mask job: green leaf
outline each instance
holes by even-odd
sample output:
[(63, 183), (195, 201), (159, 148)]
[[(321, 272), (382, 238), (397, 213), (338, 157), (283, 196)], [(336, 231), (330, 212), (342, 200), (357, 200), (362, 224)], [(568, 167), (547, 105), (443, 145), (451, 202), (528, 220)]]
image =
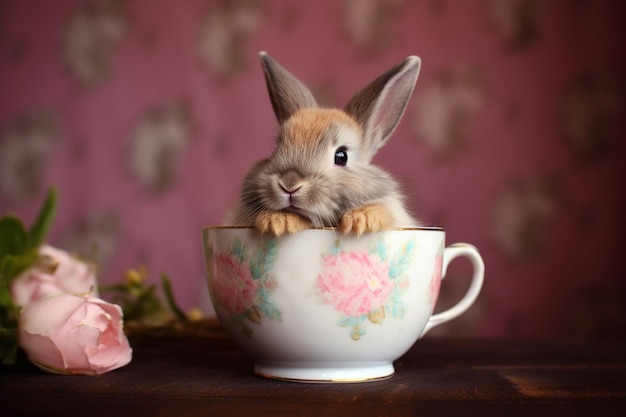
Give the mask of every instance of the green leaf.
[(42, 244), (51, 225), (56, 211), (57, 192), (55, 187), (52, 187), (49, 191), (42, 207), (35, 221), (29, 231), (28, 236), (28, 249), (36, 248)]
[(7, 255), (18, 255), (23, 252), (26, 248), (28, 238), (27, 233), (21, 221), (16, 216), (8, 215), (0, 219), (0, 259), (3, 259)]
[(172, 312), (178, 319), (182, 321), (186, 321), (187, 317), (183, 311), (179, 307), (176, 303), (171, 284), (169, 279), (166, 274), (162, 274), (161, 278), (163, 291), (166, 297), (167, 304)]
[(19, 313), (19, 308), (14, 304), (10, 290), (12, 280), (28, 268), (35, 262), (38, 255), (38, 248), (43, 242), (54, 217), (56, 202), (56, 191), (53, 187), (49, 192), (32, 227), (27, 231), (19, 218), (8, 214), (0, 219), (0, 358), (3, 364), (11, 364), (15, 362), (18, 349), (17, 342), (17, 320)]
[(0, 219), (0, 305), (10, 305), (6, 297), (10, 298), (9, 290), (11, 281), (22, 272), (28, 268), (36, 259), (37, 253), (35, 249), (31, 250), (28, 249), (28, 237), (21, 221), (13, 216), (9, 215)]
[(33, 225), (28, 232), (26, 230), (21, 220), (13, 215), (6, 215), (0, 219), (0, 291), (6, 290), (11, 280), (25, 270), (35, 261), (37, 254), (37, 249), (43, 242), (54, 216), (56, 201), (56, 190), (51, 188), (41, 209)]
[(10, 282), (34, 263), (37, 257), (37, 250), (31, 250), (31, 251), (18, 255), (4, 255), (0, 260), (0, 291), (2, 291), (9, 286)]

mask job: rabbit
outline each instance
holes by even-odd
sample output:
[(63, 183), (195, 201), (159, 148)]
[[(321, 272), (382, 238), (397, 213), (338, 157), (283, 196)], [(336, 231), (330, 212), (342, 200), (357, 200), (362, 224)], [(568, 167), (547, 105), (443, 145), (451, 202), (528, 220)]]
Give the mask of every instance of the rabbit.
[(421, 61), (418, 56), (410, 56), (381, 75), (351, 98), (344, 110), (319, 107), (310, 90), (265, 52), (259, 53), (273, 110), (280, 126), (276, 148), (271, 156), (258, 162), (245, 176), (238, 205), (230, 215), (231, 224), (255, 227), (259, 232), (276, 236), (295, 233), (308, 228), (336, 227), (343, 234), (360, 234), (400, 227), (414, 227), (420, 225), (405, 209), (403, 196), (396, 181), (387, 172), (370, 163), (373, 156), (387, 141), (400, 121), (416, 83)]

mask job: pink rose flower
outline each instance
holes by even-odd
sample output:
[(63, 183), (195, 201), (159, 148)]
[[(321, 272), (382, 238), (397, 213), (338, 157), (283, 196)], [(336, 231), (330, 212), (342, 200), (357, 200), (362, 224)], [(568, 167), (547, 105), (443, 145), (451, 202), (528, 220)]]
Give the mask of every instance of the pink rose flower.
[(434, 308), (438, 297), (442, 278), (442, 274), (443, 256), (439, 254), (435, 259), (434, 273), (432, 274), (429, 290), (428, 298), (432, 308)]
[(259, 282), (252, 277), (248, 262), (238, 262), (235, 256), (227, 254), (219, 254), (214, 258), (212, 268), (213, 272), (212, 287), (213, 292), (216, 299), (225, 310), (238, 314), (242, 314), (255, 305), (255, 298), (259, 290)]
[(389, 277), (389, 268), (387, 264), (380, 261), (379, 257), (365, 252), (343, 252), (338, 255), (326, 255), (323, 260), (323, 271), (318, 277), (316, 285), (323, 302), (332, 305), (335, 309), (344, 313), (349, 316), (359, 316), (380, 308), (384, 305), (394, 286)]
[(72, 256), (66, 252), (44, 244), (39, 249), (39, 255), (34, 265), (15, 278), (11, 285), (11, 292), (15, 305), (25, 306), (46, 296), (60, 293), (83, 294), (90, 293), (97, 296), (95, 267)]
[(26, 306), (21, 313), (18, 325), (18, 338), (20, 347), (25, 351), (32, 362), (46, 371), (65, 374), (99, 375), (128, 364), (131, 360), (132, 350), (123, 331), (122, 311), (120, 307), (88, 295), (80, 296), (64, 293), (43, 298)]

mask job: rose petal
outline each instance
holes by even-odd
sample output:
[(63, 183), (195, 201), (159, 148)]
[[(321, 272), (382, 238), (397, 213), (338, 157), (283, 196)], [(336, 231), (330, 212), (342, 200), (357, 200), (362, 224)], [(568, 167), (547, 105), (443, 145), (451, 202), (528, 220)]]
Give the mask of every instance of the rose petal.
[(132, 358), (132, 350), (129, 345), (128, 340), (123, 334), (119, 335), (114, 332), (107, 332), (100, 338), (100, 344), (96, 347), (91, 347), (86, 351), (89, 356), (92, 369), (98, 373), (106, 372), (123, 366), (129, 363)]
[(39, 300), (25, 308), (22, 312), (18, 326), (20, 346), (25, 350), (32, 361), (45, 369), (51, 369), (57, 372), (97, 375), (128, 364), (132, 356), (132, 350), (123, 331), (122, 311), (120, 307), (90, 296), (77, 296), (69, 294), (60, 294)]
[(26, 332), (34, 334), (40, 334), (46, 336), (50, 336), (58, 333), (60, 328), (68, 322), (75, 313), (84, 303), (83, 299), (69, 294), (59, 294), (46, 297), (25, 307), (20, 314), (20, 320), (19, 327)]
[(14, 303), (19, 306), (25, 306), (45, 296), (63, 292), (52, 275), (32, 269), (28, 269), (14, 279), (11, 285), (11, 293)]
[(19, 344), (25, 351), (30, 360), (35, 363), (50, 364), (56, 364), (58, 369), (66, 369), (67, 365), (61, 351), (57, 347), (55, 343), (47, 337), (37, 334), (33, 334), (21, 331), (19, 335)]

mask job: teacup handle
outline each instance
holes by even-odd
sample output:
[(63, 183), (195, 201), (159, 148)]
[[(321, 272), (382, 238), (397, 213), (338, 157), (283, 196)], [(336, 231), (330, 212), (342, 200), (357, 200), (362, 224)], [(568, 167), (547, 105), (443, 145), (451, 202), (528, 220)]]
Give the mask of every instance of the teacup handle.
[(465, 243), (456, 243), (445, 248), (443, 253), (442, 272), (442, 281), (445, 277), (449, 263), (454, 259), (460, 256), (464, 256), (470, 259), (473, 266), (473, 274), (470, 286), (464, 297), (456, 304), (452, 307), (444, 311), (431, 316), (420, 336), (421, 337), (431, 329), (436, 326), (451, 320), (464, 313), (475, 301), (482, 287), (484, 278), (484, 262), (478, 251), (473, 245)]

